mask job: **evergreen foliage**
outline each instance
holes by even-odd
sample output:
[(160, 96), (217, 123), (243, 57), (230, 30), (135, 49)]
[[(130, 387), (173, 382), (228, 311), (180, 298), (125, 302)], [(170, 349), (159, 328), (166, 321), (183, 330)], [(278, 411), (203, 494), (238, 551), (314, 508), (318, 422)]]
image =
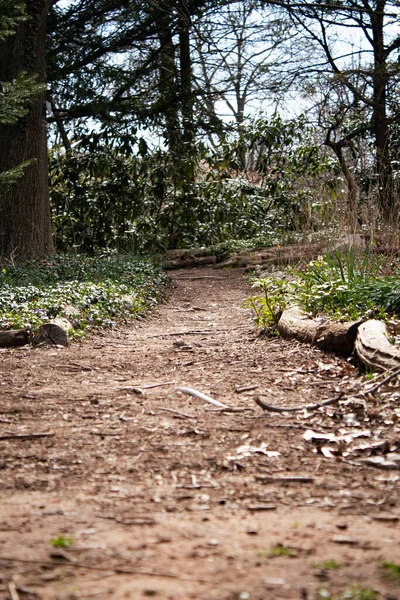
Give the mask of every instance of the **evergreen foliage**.
[[(21, 72), (15, 80), (0, 82), (0, 125), (13, 125), (25, 115), (32, 101), (39, 92), (43, 90), (43, 86), (38, 84), (35, 76), (29, 76), (25, 73)], [(24, 3), (20, 2), (16, 3), (12, 0), (0, 0), (0, 41), (4, 40), (14, 35), (16, 29), (19, 24), (26, 20), (25, 7)], [(5, 190), (22, 176), (24, 170), (30, 163), (30, 161), (26, 161), (6, 171), (0, 172), (0, 192)]]

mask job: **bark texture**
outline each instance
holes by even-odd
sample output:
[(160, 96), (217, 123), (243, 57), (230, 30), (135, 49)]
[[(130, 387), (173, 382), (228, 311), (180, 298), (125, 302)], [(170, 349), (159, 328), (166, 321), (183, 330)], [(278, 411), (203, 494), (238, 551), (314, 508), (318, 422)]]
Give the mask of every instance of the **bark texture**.
[(332, 351), (344, 356), (349, 356), (353, 350), (359, 324), (358, 322), (335, 323), (327, 319), (323, 320), (312, 319), (297, 307), (294, 306), (284, 311), (278, 323), (278, 330), (282, 337), (289, 339), (294, 338), (300, 341), (312, 344), (323, 350)]
[[(26, 161), (32, 161), (25, 169), (24, 174), (0, 199), (0, 260), (9, 260), (16, 261), (40, 258), (54, 251), (51, 229), (48, 175), (47, 142), (47, 126), (45, 118), (45, 92), (44, 91), (36, 99), (26, 116), (13, 125), (0, 125), (0, 172)], [(15, 35), (0, 44), (0, 81), (12, 81), (21, 72), (36, 74), (38, 82), (45, 83), (45, 72), (46, 62), (45, 53), (47, 16), (50, 4), (49, 0), (28, 0), (27, 5), (28, 20), (20, 25)]]
[(360, 325), (355, 343), (355, 347), (357, 355), (363, 363), (373, 370), (385, 371), (400, 368), (400, 349), (389, 342), (386, 326), (383, 322), (376, 320), (370, 320)]

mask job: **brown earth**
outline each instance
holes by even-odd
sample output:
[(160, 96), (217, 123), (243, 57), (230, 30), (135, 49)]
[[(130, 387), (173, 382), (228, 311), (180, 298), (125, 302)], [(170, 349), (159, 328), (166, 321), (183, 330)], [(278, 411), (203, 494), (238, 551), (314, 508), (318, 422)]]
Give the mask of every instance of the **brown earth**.
[[(224, 272), (205, 268), (174, 272), (171, 298), (145, 319), (60, 350), (48, 347), (0, 350), (1, 403), (0, 436), (0, 598), (58, 600), (89, 598), (119, 600), (148, 598), (182, 600), (238, 600), (352, 598), (367, 600), (398, 597), (400, 578), (383, 578), (382, 562), (400, 563), (398, 470), (385, 470), (358, 463), (358, 451), (346, 456), (346, 448), (382, 440), (396, 449), (400, 398), (397, 386), (389, 384), (377, 402), (373, 397), (337, 403), (320, 410), (278, 413), (264, 412), (253, 402), (258, 393), (267, 403), (293, 407), (337, 397), (339, 391), (357, 390), (367, 382), (346, 362), (295, 342), (257, 338), (249, 311), (240, 307), (250, 288), (239, 270)], [(352, 441), (342, 439), (331, 446), (336, 452), (303, 440), (307, 428), (322, 433), (353, 433)], [(227, 412), (176, 390), (180, 385), (196, 389), (242, 412)], [(73, 542), (67, 548), (53, 547), (50, 541)], [(254, 390), (240, 391), (245, 386), (259, 386)]]

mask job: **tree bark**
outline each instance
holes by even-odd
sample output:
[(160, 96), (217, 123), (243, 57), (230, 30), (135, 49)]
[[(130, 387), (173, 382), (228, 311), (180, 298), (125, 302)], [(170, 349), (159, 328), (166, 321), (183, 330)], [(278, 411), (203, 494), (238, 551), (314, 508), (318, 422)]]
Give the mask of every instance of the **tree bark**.
[(366, 366), (373, 370), (384, 371), (400, 368), (400, 348), (391, 344), (388, 339), (388, 331), (384, 322), (376, 320), (370, 320), (360, 325), (355, 343), (356, 354)]
[[(0, 172), (26, 161), (30, 161), (23, 174), (0, 198), (0, 260), (19, 261), (44, 257), (54, 251), (51, 229), (51, 223), (48, 178), (47, 131), (45, 116), (45, 90), (42, 91), (31, 106), (27, 115), (14, 125), (0, 125)], [(44, 84), (46, 80), (46, 57), (45, 53), (47, 16), (50, 4), (50, 0), (28, 0), (26, 4), (29, 19), (18, 27), (15, 36), (8, 38), (0, 44), (0, 81), (12, 81), (21, 72), (37, 75), (37, 81)]]
[(374, 47), (373, 92), (373, 104), (372, 127), (375, 139), (376, 153), (376, 163), (378, 183), (378, 195), (381, 213), (384, 221), (389, 222), (393, 216), (393, 185), (390, 159), (389, 132), (387, 113), (387, 90), (388, 76), (387, 53), (384, 42), (384, 13), (386, 0), (378, 0), (375, 11), (371, 13), (372, 32)]
[(283, 312), (278, 324), (278, 330), (282, 337), (289, 339), (293, 338), (303, 342), (309, 343), (323, 350), (332, 351), (344, 356), (349, 356), (353, 350), (359, 324), (358, 322), (350, 322), (340, 323), (332, 322), (328, 319), (320, 320), (312, 319), (297, 307), (293, 306)]
[(347, 194), (349, 213), (349, 223), (352, 233), (356, 232), (358, 228), (358, 216), (359, 194), (359, 189), (357, 183), (353, 174), (350, 170), (348, 166), (343, 151), (345, 143), (344, 139), (338, 142), (331, 141), (329, 131), (324, 144), (333, 150), (337, 157), (347, 184)]
[(187, 4), (187, 0), (178, 0), (178, 21), (179, 41), (180, 83), (182, 124), (183, 140), (186, 146), (187, 152), (191, 154), (193, 149), (194, 139), (193, 108), (192, 85), (192, 69), (190, 45), (190, 35), (191, 19)]

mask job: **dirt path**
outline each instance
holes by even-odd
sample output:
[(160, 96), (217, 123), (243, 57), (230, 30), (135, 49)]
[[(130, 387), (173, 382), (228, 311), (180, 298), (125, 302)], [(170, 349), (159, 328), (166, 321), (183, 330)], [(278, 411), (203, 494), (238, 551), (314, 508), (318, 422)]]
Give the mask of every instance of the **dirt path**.
[[(238, 271), (218, 273), (207, 268), (174, 272), (174, 289), (169, 303), (159, 307), (146, 319), (60, 351), (48, 348), (4, 350), (0, 352), (1, 415), (0, 426), (0, 598), (139, 600), (143, 598), (214, 600), (316, 599), (324, 597), (355, 598), (395, 598), (399, 582), (383, 580), (379, 570), (383, 561), (400, 564), (398, 488), (398, 471), (384, 471), (320, 455), (302, 437), (307, 427), (318, 431), (361, 430), (371, 426), (377, 407), (360, 422), (356, 407), (345, 416), (334, 406), (322, 413), (264, 413), (254, 402), (253, 394), (260, 394), (271, 403), (295, 406), (332, 397), (356, 384), (356, 377), (346, 363), (294, 342), (256, 339), (249, 312), (240, 305), (250, 290)], [(242, 412), (224, 412), (176, 390), (180, 386), (195, 388)], [(51, 547), (50, 540), (60, 537), (74, 539), (69, 548)], [(1, 435), (52, 433), (48, 437), (1, 439)], [(138, 395), (134, 387), (163, 383)], [(258, 385), (258, 389), (237, 393), (238, 388)], [(399, 437), (395, 422), (389, 429), (392, 436)]]

